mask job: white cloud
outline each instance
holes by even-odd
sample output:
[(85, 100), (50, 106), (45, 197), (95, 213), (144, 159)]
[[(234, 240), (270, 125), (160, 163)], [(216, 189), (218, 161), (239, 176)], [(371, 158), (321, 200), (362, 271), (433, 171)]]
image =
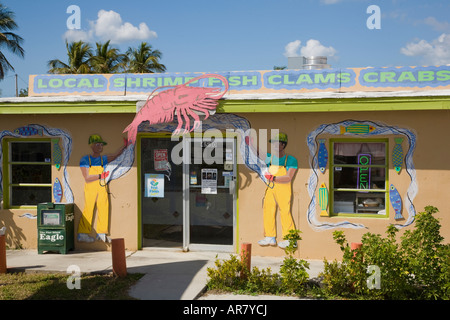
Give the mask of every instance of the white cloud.
[(311, 39), (306, 42), (306, 46), (301, 46), (301, 40), (296, 40), (287, 44), (285, 47), (285, 51), (284, 55), (287, 57), (310, 56), (323, 56), (332, 57), (338, 52), (332, 47), (326, 47), (320, 43), (320, 41), (313, 39)]
[(299, 40), (295, 40), (295, 41), (288, 43), (285, 47), (285, 51), (284, 55), (287, 57), (295, 57), (299, 56), (298, 52), (300, 47), (301, 47), (301, 41)]
[(436, 18), (432, 17), (426, 17), (428, 18), (424, 19), (424, 23), (432, 27), (434, 30), (442, 32), (450, 32), (450, 23), (445, 21), (443, 22), (438, 21)]
[(306, 46), (301, 48), (301, 55), (304, 56), (324, 56), (331, 57), (335, 55), (336, 54), (336, 50), (332, 47), (326, 47), (321, 44), (318, 40), (311, 39), (307, 41)]
[(105, 41), (110, 39), (112, 43), (118, 43), (136, 40), (143, 40), (151, 38), (156, 38), (157, 36), (156, 32), (150, 30), (145, 23), (140, 23), (138, 28), (132, 25), (133, 24), (127, 22), (123, 23), (121, 16), (117, 12), (101, 10), (98, 13), (98, 19), (92, 23), (92, 25), (95, 35)]
[(92, 36), (92, 31), (87, 31), (72, 29), (70, 29), (66, 31), (63, 37), (65, 39), (69, 42), (76, 41), (83, 41), (88, 42), (91, 40)]
[(99, 10), (97, 20), (88, 22), (90, 27), (88, 31), (78, 30), (70, 30), (66, 31), (63, 37), (69, 41), (80, 41), (78, 40), (88, 41), (98, 39), (102, 41), (112, 40), (110, 42), (116, 44), (130, 41), (151, 39), (152, 38), (157, 38), (157, 32), (150, 30), (146, 23), (140, 23), (138, 27), (135, 26), (128, 22), (123, 22), (123, 21), (119, 13), (113, 11)]
[(423, 39), (415, 42), (410, 42), (404, 47), (400, 49), (401, 53), (407, 56), (421, 57), (422, 63), (426, 65), (443, 65), (450, 64), (450, 34), (442, 33), (438, 38), (433, 40), (429, 42)]

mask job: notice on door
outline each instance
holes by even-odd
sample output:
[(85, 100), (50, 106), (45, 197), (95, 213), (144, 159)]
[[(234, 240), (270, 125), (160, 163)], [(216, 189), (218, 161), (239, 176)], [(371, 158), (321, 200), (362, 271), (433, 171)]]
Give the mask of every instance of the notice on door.
[(154, 167), (155, 171), (164, 171), (168, 169), (168, 150), (166, 149), (155, 149), (154, 152)]
[(217, 194), (217, 176), (218, 170), (216, 169), (202, 169), (201, 172), (202, 172), (201, 181), (201, 193), (204, 194)]
[(145, 174), (145, 197), (152, 197), (163, 198), (164, 196), (164, 175), (162, 174)]

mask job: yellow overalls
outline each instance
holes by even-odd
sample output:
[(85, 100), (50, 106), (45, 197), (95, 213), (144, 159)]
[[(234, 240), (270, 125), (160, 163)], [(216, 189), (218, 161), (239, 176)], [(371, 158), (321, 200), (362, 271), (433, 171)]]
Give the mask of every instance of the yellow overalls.
[[(291, 194), (292, 190), (291, 183), (277, 183), (275, 180), (273, 188), (267, 188), (265, 193), (263, 209), (263, 215), (265, 235), (267, 237), (276, 237), (276, 211), (277, 203), (279, 208), (282, 228), (282, 233), (283, 237), (289, 233), (289, 230), (294, 230), (295, 228), (293, 220), (290, 212), (291, 206)], [(276, 177), (277, 176), (283, 176), (287, 174), (286, 164), (288, 156), (286, 154), (286, 158), (284, 166), (278, 166), (272, 165), (272, 155), (269, 168), (269, 173)]]
[[(85, 207), (82, 214), (78, 229), (78, 233), (91, 233), (92, 223), (95, 205), (97, 202), (97, 228), (96, 230), (98, 234), (108, 234), (109, 214), (109, 205), (108, 194), (106, 185), (101, 185), (99, 181), (86, 182), (84, 190), (85, 198)], [(91, 166), (91, 158), (89, 154), (89, 175), (100, 175), (103, 171), (103, 159), (101, 156), (101, 166)]]

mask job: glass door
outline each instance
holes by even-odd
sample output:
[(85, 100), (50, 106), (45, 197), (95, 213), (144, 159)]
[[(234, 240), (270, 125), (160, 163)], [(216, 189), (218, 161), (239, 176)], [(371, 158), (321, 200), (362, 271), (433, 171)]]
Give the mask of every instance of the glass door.
[(140, 164), (140, 188), (142, 247), (181, 247), (183, 243), (183, 165), (175, 165), (171, 158), (172, 149), (180, 142), (176, 141), (171, 141), (170, 137), (166, 138), (158, 137), (144, 137), (140, 139), (140, 153), (141, 157)]
[(190, 144), (189, 187), (189, 242), (191, 248), (215, 246), (227, 247), (232, 251), (234, 240), (235, 220), (235, 193), (236, 166), (235, 155), (235, 143), (233, 138), (210, 138), (205, 137), (192, 139)]
[(236, 144), (234, 138), (194, 138), (186, 137), (181, 140), (171, 141), (171, 137), (149, 136), (139, 137), (140, 155), (140, 215), (142, 247), (180, 247), (184, 250), (206, 250), (233, 251), (236, 225)]

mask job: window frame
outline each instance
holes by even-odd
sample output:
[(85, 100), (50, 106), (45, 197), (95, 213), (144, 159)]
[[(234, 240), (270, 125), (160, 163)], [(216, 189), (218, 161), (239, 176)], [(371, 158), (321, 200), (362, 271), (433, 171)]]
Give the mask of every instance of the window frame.
[[(334, 217), (375, 218), (375, 219), (382, 218), (389, 218), (389, 209), (390, 205), (389, 192), (389, 139), (387, 138), (344, 138), (330, 138), (329, 141), (330, 158), (329, 165), (329, 179), (330, 193), (329, 191), (330, 205), (329, 209), (330, 211), (329, 216)], [(335, 167), (343, 167), (356, 168), (361, 167), (361, 165), (355, 164), (334, 164), (334, 143), (385, 143), (385, 164), (383, 165), (375, 164), (377, 165), (369, 165), (370, 168), (385, 168), (385, 184), (384, 189), (367, 189), (366, 193), (378, 194), (384, 194), (385, 202), (385, 214), (361, 213), (353, 212), (355, 213), (334, 213), (334, 195), (335, 191), (348, 192), (361, 192), (361, 189), (353, 188), (334, 188), (334, 179)]]
[[(2, 161), (3, 171), (2, 187), (3, 191), (3, 209), (33, 209), (37, 208), (37, 205), (11, 205), (12, 187), (19, 186), (28, 187), (26, 186), (36, 187), (50, 188), (50, 192), (51, 198), (47, 201), (51, 202), (53, 199), (53, 187), (52, 183), (53, 175), (53, 148), (51, 138), (32, 138), (4, 138), (2, 142), (3, 157)], [(34, 162), (12, 161), (12, 144), (17, 142), (37, 142), (35, 143), (44, 142), (49, 143), (50, 147), (50, 162)], [(12, 174), (11, 176), (12, 165), (18, 165), (16, 164), (39, 165), (49, 165), (51, 168), (51, 177), (49, 183), (12, 183)], [(39, 202), (45, 202), (44, 200)]]

